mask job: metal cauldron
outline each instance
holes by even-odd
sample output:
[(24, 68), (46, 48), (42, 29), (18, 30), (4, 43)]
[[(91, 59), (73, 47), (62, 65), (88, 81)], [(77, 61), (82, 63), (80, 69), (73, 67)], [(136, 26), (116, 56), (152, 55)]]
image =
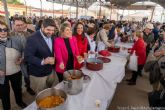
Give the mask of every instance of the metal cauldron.
[(83, 88), (83, 81), (84, 75), (82, 71), (78, 70), (67, 70), (69, 71), (65, 71), (63, 75), (64, 79), (63, 83), (64, 81), (64, 88), (67, 93), (71, 95), (73, 95), (77, 94), (81, 92)]
[(95, 71), (98, 71), (103, 69), (103, 61), (99, 59), (95, 58), (88, 58), (86, 62), (86, 65), (87, 69)]
[[(67, 94), (62, 90), (53, 88), (49, 88), (47, 89), (46, 89), (38, 93), (38, 95), (37, 95), (35, 100), (38, 107), (38, 110), (66, 110), (67, 98)], [(38, 106), (39, 101), (44, 98), (48, 96), (62, 96), (60, 97), (64, 98), (65, 102), (64, 100), (64, 103), (63, 103), (58, 106), (57, 106), (50, 108), (42, 108)]]

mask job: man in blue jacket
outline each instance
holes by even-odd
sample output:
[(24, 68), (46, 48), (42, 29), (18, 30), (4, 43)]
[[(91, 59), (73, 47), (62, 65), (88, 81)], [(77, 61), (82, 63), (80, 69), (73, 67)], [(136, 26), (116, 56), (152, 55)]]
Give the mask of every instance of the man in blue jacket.
[(54, 61), (53, 43), (53, 37), (55, 28), (55, 24), (53, 20), (48, 18), (43, 21), (41, 29), (37, 31), (28, 38), (27, 41), (25, 49), (25, 51), (24, 55), (25, 59), (29, 65), (29, 69), (30, 77), (32, 83), (32, 87), (35, 86), (34, 90), (36, 90), (36, 92), (39, 92), (44, 89), (47, 88), (46, 82), (49, 76), (55, 74), (53, 73), (55, 60)]

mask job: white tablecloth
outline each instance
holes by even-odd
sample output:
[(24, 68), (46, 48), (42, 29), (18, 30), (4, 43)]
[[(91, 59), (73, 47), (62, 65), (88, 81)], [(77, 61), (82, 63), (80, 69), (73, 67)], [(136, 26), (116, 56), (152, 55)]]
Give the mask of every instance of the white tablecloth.
[(132, 48), (133, 44), (134, 43), (127, 43), (119, 42), (114, 45), (127, 48)]
[[(111, 62), (103, 65), (103, 70), (97, 71), (91, 71), (86, 69), (85, 67), (82, 69), (84, 73), (90, 76), (91, 77), (91, 81), (88, 83), (84, 83), (83, 87), (83, 91), (77, 95), (68, 95), (68, 100), (67, 109), (65, 110), (106, 110), (112, 99), (116, 89), (117, 83), (121, 82), (125, 74), (125, 67), (126, 61), (127, 61), (125, 56), (117, 56), (112, 54), (112, 56), (110, 56)], [(37, 109), (36, 104), (34, 101), (33, 103), (23, 110), (35, 110)], [(96, 100), (100, 100), (101, 102), (101, 103), (100, 107), (97, 107), (95, 103)], [(59, 88), (63, 89), (63, 83), (59, 83), (55, 88)], [(122, 53), (123, 55), (125, 54), (123, 53)]]

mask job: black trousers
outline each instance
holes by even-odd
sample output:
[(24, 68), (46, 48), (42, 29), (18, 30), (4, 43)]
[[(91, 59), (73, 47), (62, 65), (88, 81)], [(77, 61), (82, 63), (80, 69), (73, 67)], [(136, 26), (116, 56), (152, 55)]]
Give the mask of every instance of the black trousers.
[(64, 78), (63, 79), (63, 74), (58, 72), (56, 72), (60, 83), (61, 82), (62, 82)]
[(25, 86), (26, 88), (30, 88), (30, 81), (29, 74), (28, 76), (24, 76)]
[[(29, 65), (27, 63), (24, 63), (22, 64), (22, 67), (24, 69), (24, 72), (22, 71), (22, 73), (24, 75), (25, 86), (27, 89), (30, 88), (30, 78), (28, 73), (29, 73)], [(24, 72), (26, 72), (24, 73)]]
[(131, 71), (133, 72), (131, 80), (133, 81), (131, 82), (136, 82), (136, 81), (138, 77), (138, 75), (141, 75), (142, 70), (144, 66), (145, 65), (138, 65), (138, 70), (136, 71)]
[(7, 76), (6, 75), (4, 84), (0, 84), (0, 89), (1, 97), (3, 108), (5, 110), (9, 110), (11, 109), (10, 100), (10, 88), (9, 81), (11, 82), (11, 86), (14, 92), (16, 103), (18, 103), (22, 102), (22, 87), (21, 89), (22, 81), (22, 76), (21, 72), (17, 72), (19, 73), (16, 73), (12, 75)]

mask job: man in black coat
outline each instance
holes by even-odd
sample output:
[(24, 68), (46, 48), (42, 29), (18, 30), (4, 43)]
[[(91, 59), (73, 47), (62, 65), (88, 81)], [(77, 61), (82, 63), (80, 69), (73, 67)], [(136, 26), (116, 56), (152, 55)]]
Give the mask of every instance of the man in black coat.
[(53, 43), (53, 37), (55, 28), (55, 24), (53, 20), (54, 19), (45, 19), (43, 22), (41, 29), (37, 31), (28, 38), (27, 41), (25, 49), (25, 56), (24, 54), (25, 60), (29, 65), (29, 69), (30, 77), (32, 84), (32, 86), (38, 87), (36, 89), (36, 92), (38, 92), (42, 90), (47, 87), (46, 82), (48, 77), (53, 74), (55, 59), (54, 61)]

